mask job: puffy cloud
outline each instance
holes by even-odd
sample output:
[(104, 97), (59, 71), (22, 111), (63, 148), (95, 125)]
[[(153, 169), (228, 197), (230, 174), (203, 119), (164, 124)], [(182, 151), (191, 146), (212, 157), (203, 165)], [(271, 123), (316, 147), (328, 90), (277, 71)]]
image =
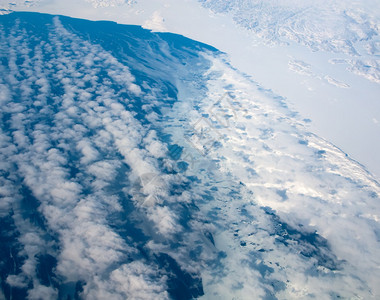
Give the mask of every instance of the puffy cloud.
[(25, 288), (28, 286), (28, 282), (26, 278), (24, 276), (16, 275), (9, 275), (6, 280), (7, 284), (8, 284), (13, 287), (20, 288)]
[[(97, 291), (96, 298), (109, 293), (121, 298), (129, 297), (167, 299), (165, 276), (157, 275), (158, 269), (136, 261), (123, 268), (123, 264), (130, 255), (136, 255), (136, 250), (127, 244), (133, 240), (128, 231), (123, 238), (110, 222), (115, 216), (124, 215), (121, 190), (129, 184), (129, 178), (136, 178), (147, 173), (160, 174), (158, 159), (165, 155), (165, 149), (154, 132), (144, 127), (125, 106), (129, 100), (119, 94), (145, 97), (128, 68), (114, 57), (97, 45), (92, 45), (66, 30), (57, 17), (53, 19), (55, 29), (49, 32), (49, 41), (37, 43), (36, 52), (22, 51), (31, 42), (25, 33), (23, 40), (16, 37), (21, 33), (16, 30), (8, 38), (7, 52), (11, 56), (10, 75), (1, 86), (1, 101), (8, 101), (12, 104), (4, 110), (11, 115), (11, 129), (2, 135), (1, 155), (6, 155), (11, 164), (1, 163), (6, 172), (12, 171), (30, 191), (36, 210), (41, 216), (42, 225), (30, 224), (28, 220), (23, 220), (24, 208), (21, 200), (25, 195), (18, 195), (14, 182), (2, 176), (2, 208), (6, 215), (11, 207), (17, 208), (15, 216), (17, 230), (21, 233), (18, 242), (23, 248), (19, 254), (25, 257), (20, 274), (8, 276), (8, 285), (25, 288), (33, 281), (33, 288), (28, 291), (29, 299), (52, 298), (57, 297), (57, 290), (42, 284), (38, 274), (38, 254), (50, 252), (57, 260), (53, 273), (68, 282), (85, 281), (85, 287), (92, 287)], [(152, 228), (160, 228), (162, 235), (169, 235), (178, 230), (174, 230), (176, 218), (168, 207), (153, 208), (140, 210), (144, 218), (150, 219)], [(138, 188), (135, 192), (157, 199), (162, 204), (170, 188), (163, 180), (158, 184)], [(20, 54), (24, 59), (21, 72), (17, 60)], [(22, 77), (21, 73), (28, 74), (34, 70), (33, 77)], [(94, 291), (85, 289), (84, 294), (92, 295)], [(19, 93), (23, 101), (15, 101)], [(17, 165), (17, 171), (12, 169), (11, 163)], [(31, 107), (42, 107), (38, 112)], [(52, 241), (45, 231), (54, 236)], [(115, 222), (125, 222), (122, 218)], [(146, 144), (149, 150), (142, 149)]]
[(160, 32), (164, 32), (167, 31), (164, 24), (165, 20), (164, 19), (159, 11), (155, 11), (151, 17), (151, 18), (146, 21), (143, 25), (144, 28), (150, 29), (154, 31)]
[(168, 293), (166, 290), (166, 276), (162, 276), (158, 277), (157, 270), (142, 262), (136, 261), (121, 266), (110, 274), (109, 281), (101, 281), (97, 276), (94, 281), (94, 285), (85, 286), (83, 294), (87, 297), (93, 299), (105, 299), (103, 298), (122, 299), (130, 298), (139, 299), (169, 299)]
[(99, 155), (98, 151), (94, 148), (88, 140), (80, 140), (77, 145), (77, 149), (81, 151), (82, 155), (83, 155), (81, 159), (82, 161), (82, 163), (86, 164), (95, 160), (96, 160)]
[(42, 285), (37, 285), (32, 289), (28, 291), (28, 299), (34, 300), (47, 299), (53, 299), (57, 298), (58, 294), (58, 291), (55, 289), (51, 287), (47, 287)]
[[(181, 80), (188, 76), (192, 79), (181, 93), (182, 97), (170, 108), (164, 104), (169, 97), (160, 91), (168, 87), (145, 83), (138, 87), (131, 70), (110, 53), (70, 32), (56, 17), (47, 40), (36, 44), (36, 51), (23, 51), (39, 35), (33, 36), (15, 26), (0, 43), (9, 63), (0, 87), (10, 99), (1, 111), (11, 116), (0, 133), (1, 201), (2, 216), (14, 210), (13, 220), (19, 234), (20, 255), (24, 257), (19, 274), (8, 275), (7, 283), (15, 287), (34, 287), (28, 291), (30, 299), (56, 297), (55, 289), (43, 285), (36, 271), (38, 254), (50, 253), (58, 260), (51, 272), (64, 282), (83, 282), (82, 296), (92, 299), (169, 299), (168, 278), (174, 270), (164, 268), (158, 257), (164, 252), (178, 264), (180, 270), (196, 277), (201, 273), (206, 296), (256, 298), (277, 296), (281, 298), (313, 297), (328, 298), (334, 293), (347, 298), (355, 294), (367, 296), (378, 293), (376, 284), (379, 223), (378, 211), (379, 185), (361, 166), (350, 160), (337, 148), (308, 132), (290, 111), (281, 106), (273, 95), (262, 93), (261, 88), (229, 66), (225, 59), (206, 56), (196, 58), (211, 68), (206, 73), (198, 66), (175, 64), (176, 58), (169, 63)], [(189, 143), (188, 137), (195, 134), (192, 125), (206, 118), (208, 129), (217, 133), (218, 140), (203, 155)], [(174, 158), (168, 157), (168, 145), (162, 142), (162, 136), (170, 136), (169, 140), (183, 150)], [(152, 112), (157, 105), (162, 105), (164, 117)], [(228, 101), (222, 102), (226, 90), (233, 90)], [(150, 112), (150, 117), (142, 121), (141, 111)], [(141, 109), (133, 100), (142, 101)], [(186, 162), (189, 169), (179, 168)]]
[(149, 131), (147, 136), (143, 139), (146, 145), (145, 147), (153, 157), (158, 158), (164, 158), (167, 153), (167, 149), (164, 144), (158, 140), (157, 135), (155, 131), (151, 130), (152, 131)]
[(8, 87), (6, 85), (2, 84), (0, 84), (0, 105), (4, 105), (11, 100), (10, 92)]
[(156, 224), (158, 232), (165, 236), (169, 234), (176, 233), (174, 232), (180, 231), (181, 227), (176, 220), (176, 217), (173, 212), (172, 212), (166, 207), (156, 206), (150, 209), (152, 211), (149, 217), (152, 221)]
[[(208, 82), (209, 96), (200, 105), (200, 111), (190, 118), (190, 124), (197, 121), (202, 115), (213, 111), (223, 97), (222, 91), (227, 87), (236, 94), (232, 105), (223, 105), (219, 117), (237, 116), (237, 119), (231, 117), (229, 126), (222, 126), (219, 119), (210, 114), (209, 126), (218, 131), (221, 137), (219, 142), (223, 147), (211, 147), (207, 158), (218, 161), (219, 168), (230, 178), (234, 178), (243, 185), (237, 189), (247, 193), (243, 199), (231, 197), (215, 219), (223, 219), (227, 216), (230, 224), (236, 224), (234, 236), (230, 230), (219, 230), (214, 242), (228, 253), (224, 263), (232, 270), (242, 270), (241, 261), (252, 261), (258, 243), (261, 247), (260, 262), (269, 267), (267, 275), (261, 274), (265, 286), (265, 280), (286, 279), (288, 288), (278, 294), (286, 298), (293, 297), (305, 290), (305, 295), (319, 294), (327, 297), (333, 291), (345, 297), (357, 293), (368, 295), (379, 292), (370, 275), (376, 272), (373, 266), (378, 264), (377, 256), (379, 219), (371, 212), (379, 210), (378, 203), (380, 187), (376, 180), (358, 164), (347, 157), (343, 152), (324, 140), (310, 133), (271, 97), (257, 92), (257, 87), (246, 78), (229, 67), (228, 63), (218, 59), (211, 59), (215, 62), (209, 73), (213, 75)], [(300, 249), (301, 255), (308, 248), (317, 248), (320, 253), (306, 261), (301, 257), (290, 252), (291, 243), (282, 244), (271, 240), (272, 226), (283, 226), (285, 224), (298, 232), (298, 239), (293, 240), (295, 249)], [(321, 237), (308, 245), (302, 244), (302, 234), (309, 234), (314, 231)], [(307, 270), (314, 267), (306, 266), (316, 258), (317, 276), (308, 275)], [(281, 223), (277, 225), (268, 216), (272, 213), (280, 217)], [(236, 280), (232, 272), (222, 280), (227, 283)], [(287, 265), (284, 273), (275, 267), (275, 260), (281, 265)], [(210, 290), (220, 292), (221, 287), (217, 287), (210, 283)], [(286, 252), (287, 260), (281, 262), (277, 259)], [(255, 207), (255, 205), (272, 208), (271, 212)], [(333, 261), (336, 266), (324, 265), (323, 261)], [(334, 276), (334, 268), (341, 268), (338, 276)], [(241, 285), (245, 287), (248, 283), (240, 279)], [(323, 285), (328, 276), (330, 285)], [(222, 184), (216, 184), (217, 189), (224, 188)], [(205, 208), (212, 211), (212, 206), (207, 204)], [(232, 243), (233, 238), (241, 244)], [(285, 236), (289, 236), (289, 231), (284, 231)], [(233, 190), (233, 184), (228, 184), (229, 188)], [(357, 280), (358, 273), (362, 280)], [(193, 112), (187, 112), (191, 117)], [(258, 229), (255, 224), (260, 224)]]

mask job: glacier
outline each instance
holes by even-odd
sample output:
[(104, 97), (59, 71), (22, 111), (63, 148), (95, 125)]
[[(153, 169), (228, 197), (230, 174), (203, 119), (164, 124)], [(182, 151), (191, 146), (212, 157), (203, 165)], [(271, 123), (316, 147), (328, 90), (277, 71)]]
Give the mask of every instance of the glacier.
[[(1, 107), (0, 270), (1, 298), (8, 299), (245, 299), (377, 299), (380, 294), (378, 285), (380, 258), (380, 183), (364, 167), (334, 145), (310, 131), (307, 122), (288, 106), (286, 100), (232, 66), (227, 55), (213, 47), (172, 33), (158, 33), (136, 26), (27, 12), (14, 12), (0, 16), (0, 99)], [(307, 69), (307, 65), (294, 60), (292, 68)]]

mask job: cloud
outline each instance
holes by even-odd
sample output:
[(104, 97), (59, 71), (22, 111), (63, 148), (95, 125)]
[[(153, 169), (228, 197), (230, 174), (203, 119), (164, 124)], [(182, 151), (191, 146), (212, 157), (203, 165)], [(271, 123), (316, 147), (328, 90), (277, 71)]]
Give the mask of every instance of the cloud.
[(136, 1), (132, 0), (84, 0), (87, 2), (91, 3), (93, 7), (98, 8), (109, 7), (120, 6), (125, 4), (130, 5), (134, 3)]
[[(181, 96), (172, 106), (165, 104), (170, 97), (164, 91), (169, 89), (159, 73), (149, 72), (157, 82), (136, 88), (137, 81), (129, 67), (108, 52), (70, 32), (56, 16), (51, 26), (45, 26), (49, 39), (35, 43), (35, 51), (22, 50), (42, 38), (17, 26), (5, 32), (0, 54), (10, 59), (2, 83), (11, 99), (1, 110), (8, 118), (0, 133), (1, 203), (5, 216), (11, 211), (18, 234), (19, 257), (23, 257), (19, 274), (8, 274), (7, 283), (15, 287), (34, 287), (28, 291), (30, 298), (56, 297), (56, 289), (44, 285), (38, 273), (38, 255), (47, 253), (58, 259), (51, 271), (59, 283), (83, 282), (83, 297), (93, 299), (167, 299), (171, 290), (169, 278), (182, 275), (192, 285), (201, 277), (206, 296), (253, 298), (272, 297), (285, 298), (308, 297), (328, 298), (335, 294), (347, 299), (356, 294), (367, 298), (378, 293), (376, 284), (379, 223), (379, 185), (362, 167), (326, 141), (306, 131), (301, 122), (270, 93), (233, 69), (225, 59), (204, 54), (193, 59), (208, 66), (200, 69), (199, 64), (183, 65), (173, 57), (169, 64), (183, 86), (179, 86)], [(203, 126), (217, 134), (219, 142), (202, 155), (184, 137), (195, 133), (191, 125), (201, 118), (209, 118)], [(144, 111), (167, 107), (160, 115), (152, 116), (149, 123), (141, 117), (140, 103)], [(168, 146), (163, 137), (183, 150), (175, 159), (168, 156)], [(177, 165), (190, 156), (196, 161), (185, 172)], [(171, 258), (173, 266), (166, 266), (159, 258), (162, 253)], [(227, 89), (231, 92), (231, 102), (221, 103)], [(161, 43), (156, 49), (166, 49)], [(147, 50), (146, 58), (153, 54)]]
[(105, 298), (120, 299), (132, 298), (137, 299), (169, 299), (169, 296), (166, 290), (166, 276), (157, 277), (157, 270), (142, 262), (136, 261), (121, 266), (110, 274), (109, 281), (103, 281), (96, 277), (94, 281), (94, 285), (85, 286), (83, 294), (92, 299), (103, 299)]
[(163, 32), (167, 31), (164, 24), (165, 23), (165, 19), (162, 17), (160, 12), (159, 11), (155, 11), (151, 17), (151, 18), (144, 22), (143, 27), (144, 28), (159, 32)]
[(45, 299), (53, 299), (57, 298), (58, 294), (58, 291), (50, 287), (47, 287), (42, 285), (38, 285), (34, 287), (29, 291), (28, 292), (28, 299), (34, 300)]
[[(230, 178), (234, 178), (243, 185), (236, 190), (245, 190), (246, 195), (243, 199), (231, 197), (224, 209), (220, 210), (216, 219), (228, 217), (228, 223), (237, 225), (234, 236), (232, 230), (217, 230), (215, 243), (228, 254), (224, 262), (229, 268), (231, 275), (222, 279), (225, 284), (237, 280), (234, 276), (232, 270), (244, 270), (241, 261), (258, 259), (254, 251), (258, 251), (256, 245), (260, 244), (262, 251), (259, 258), (269, 269), (267, 274), (262, 274), (263, 287), (267, 288), (266, 281), (282, 278), (294, 292), (306, 288), (310, 294), (316, 293), (327, 296), (333, 290), (346, 297), (361, 290), (363, 294), (378, 293), (377, 288), (369, 274), (376, 272), (373, 266), (379, 263), (376, 254), (379, 242), (377, 238), (379, 225), (371, 211), (379, 211), (378, 202), (380, 187), (376, 180), (358, 164), (347, 157), (343, 152), (324, 140), (308, 132), (277, 103), (274, 98), (258, 94), (255, 86), (237, 72), (232, 71), (228, 64), (218, 59), (210, 58), (215, 62), (209, 73), (211, 78), (208, 82), (208, 95), (202, 103), (197, 117), (190, 118), (189, 123), (194, 122), (223, 96), (222, 91), (228, 88), (236, 93), (232, 107), (224, 105), (224, 115), (237, 114), (237, 119), (230, 118), (230, 124), (227, 128), (210, 117), (209, 126), (223, 137), (219, 141), (223, 147), (211, 147), (207, 158), (218, 161), (219, 169)], [(272, 208), (284, 223), (301, 233), (305, 231), (316, 232), (325, 239), (328, 246), (320, 255), (328, 255), (337, 266), (344, 261), (339, 277), (324, 267), (325, 276), (320, 273), (316, 277), (307, 275), (307, 269), (314, 268), (308, 263), (320, 264), (323, 260), (317, 256), (306, 259), (287, 252), (292, 245), (288, 243), (286, 248), (280, 243), (271, 240), (271, 227), (275, 226), (266, 213), (254, 205)], [(272, 290), (287, 298), (296, 296), (287, 288), (281, 292)], [(286, 265), (284, 273), (275, 267), (274, 261)], [(277, 261), (285, 250), (288, 262)], [(322, 286), (327, 275), (334, 284)], [(298, 240), (294, 245), (295, 249), (306, 247)], [(216, 289), (219, 294), (221, 288), (210, 284), (210, 292)], [(323, 244), (306, 246), (324, 249)], [(240, 278), (241, 286), (245, 288), (247, 284)], [(309, 279), (299, 277), (295, 276), (297, 272)], [(215, 184), (218, 189), (223, 188), (223, 184)], [(357, 280), (358, 273), (363, 280)], [(233, 185), (229, 184), (229, 188), (233, 190)], [(191, 117), (193, 112), (187, 112)], [(367, 254), (364, 258), (362, 252)], [(306, 250), (298, 250), (302, 253)]]
[(149, 131), (147, 136), (144, 139), (145, 144), (146, 146), (145, 147), (152, 156), (156, 158), (162, 158), (166, 155), (168, 150), (163, 143), (159, 141), (156, 133), (154, 130), (150, 130), (152, 131)]
[(0, 84), (0, 105), (5, 105), (11, 98), (9, 89), (6, 85), (2, 84)]
[[(90, 44), (66, 30), (58, 18), (54, 18), (54, 27), (45, 43), (37, 42), (34, 52), (21, 50), (36, 36), (21, 35), (17, 28), (8, 38), (7, 53), (12, 57), (8, 77), (1, 86), (3, 98), (8, 97), (11, 105), (2, 110), (10, 115), (10, 130), (2, 135), (1, 155), (6, 155), (10, 164), (2, 163), (3, 168), (14, 173), (20, 182), (28, 188), (43, 225), (30, 223), (22, 217), (27, 209), (22, 201), (26, 194), (17, 195), (17, 184), (2, 176), (2, 208), (5, 214), (12, 206), (15, 210), (16, 226), (20, 234), (18, 241), (22, 249), (19, 254), (25, 257), (19, 275), (9, 275), (7, 281), (10, 286), (27, 288), (33, 281), (33, 288), (28, 291), (29, 299), (56, 297), (57, 292), (54, 288), (43, 285), (38, 274), (38, 255), (48, 252), (58, 260), (52, 273), (66, 282), (85, 281), (84, 295), (91, 295), (97, 290), (97, 296), (111, 294), (122, 299), (127, 297), (167, 299), (166, 277), (158, 273), (157, 267), (146, 265), (138, 260), (124, 267), (125, 261), (138, 252), (132, 247), (133, 239), (129, 231), (122, 237), (109, 221), (132, 212), (124, 212), (123, 201), (130, 201), (120, 192), (133, 180), (149, 172), (161, 175), (158, 159), (165, 156), (166, 146), (159, 141), (156, 132), (141, 124), (125, 106), (130, 97), (145, 96), (127, 67), (99, 46)], [(177, 219), (169, 207), (162, 206), (155, 208), (156, 203), (163, 205), (169, 195), (170, 186), (166, 181), (171, 179), (168, 174), (165, 179), (151, 186), (141, 186), (132, 192), (131, 199), (136, 199), (137, 194), (153, 199), (149, 209), (131, 206), (141, 214), (141, 218), (150, 220), (151, 230), (159, 230), (163, 236), (170, 238), (180, 228), (176, 225)], [(23, 70), (16, 62), (21, 54), (24, 58)], [(35, 69), (34, 78), (20, 76)], [(17, 171), (12, 169), (11, 164), (17, 165)], [(116, 222), (126, 222), (118, 218)], [(14, 101), (19, 96), (21, 101)]]
[(180, 231), (181, 227), (178, 223), (175, 216), (173, 212), (172, 212), (166, 207), (155, 206), (155, 207), (151, 209), (151, 213), (148, 217), (156, 224), (158, 232), (165, 236), (169, 234), (176, 233), (174, 232)]
[(77, 149), (81, 151), (83, 156), (82, 157), (82, 163), (85, 164), (86, 164), (95, 160), (96, 160), (99, 155), (98, 151), (91, 145), (90, 141), (86, 140), (80, 140), (77, 145)]

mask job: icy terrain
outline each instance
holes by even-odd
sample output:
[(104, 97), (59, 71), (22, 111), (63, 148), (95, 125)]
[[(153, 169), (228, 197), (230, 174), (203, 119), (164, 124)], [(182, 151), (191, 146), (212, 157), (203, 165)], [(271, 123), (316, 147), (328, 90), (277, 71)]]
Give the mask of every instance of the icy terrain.
[[(310, 132), (303, 120), (286, 105), (285, 99), (264, 88), (231, 66), (226, 56), (214, 48), (171, 33), (154, 33), (137, 26), (127, 26), (109, 22), (96, 22), (32, 13), (14, 13), (0, 16), (0, 89), (1, 119), (0, 152), (1, 157), (0, 256), (1, 299), (191, 299), (195, 298), (214, 299), (377, 299), (380, 295), (378, 280), (380, 276), (380, 184), (365, 169), (332, 144)], [(291, 68), (307, 70), (307, 65), (295, 60)]]
[[(380, 178), (380, 128), (379, 124), (380, 108), (380, 2), (376, 1), (304, 0), (271, 0), (267, 1), (257, 0), (199, 0), (203, 6), (218, 14), (233, 18), (233, 23), (246, 30), (255, 39), (250, 48), (250, 53), (239, 50), (242, 59), (235, 65), (281, 95), (287, 98), (288, 104), (293, 104), (296, 110), (313, 121), (311, 129), (345, 150), (350, 155), (364, 164)], [(249, 59), (249, 54), (257, 58)], [(261, 65), (264, 70), (259, 71)], [(257, 46), (262, 43), (266, 46)]]
[(249, 75), (264, 87), (285, 98), (286, 102), (304, 118), (310, 120), (309, 126), (310, 130), (325, 138), (342, 149), (380, 178), (380, 113), (379, 54), (380, 2), (371, 0), (356, 1), (328, 0), (295, 0), (289, 1), (263, 0), (135, 0), (67, 0), (63, 1), (43, 0), (0, 0), (0, 8), (11, 10), (36, 11), (55, 14), (60, 14), (93, 20), (112, 20), (120, 23), (141, 25), (156, 31), (167, 31), (180, 34), (211, 45), (229, 54), (233, 66)]

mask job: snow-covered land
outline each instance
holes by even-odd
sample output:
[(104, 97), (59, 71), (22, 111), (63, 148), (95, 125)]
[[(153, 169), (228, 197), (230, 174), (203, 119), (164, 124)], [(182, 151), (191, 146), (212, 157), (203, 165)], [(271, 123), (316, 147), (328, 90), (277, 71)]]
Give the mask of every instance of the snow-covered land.
[(284, 1), (272, 0), (241, 0), (237, 1), (213, 0), (73, 0), (58, 1), (48, 0), (16, 0), (10, 1), (0, 0), (0, 6), (7, 9), (37, 11), (95, 20), (113, 20), (123, 24), (137, 24), (159, 31), (167, 31), (180, 34), (211, 45), (229, 54), (232, 65), (250, 76), (266, 88), (285, 98), (288, 104), (304, 118), (310, 120), (310, 130), (332, 142), (375, 174), (380, 178), (380, 112), (379, 55), (380, 2), (371, 0), (360, 1), (326, 0), (288, 0)]
[[(171, 33), (155, 33), (140, 27), (23, 12), (0, 15), (0, 116), (2, 124), (0, 134), (0, 298), (12, 299), (287, 299), (377, 299), (380, 295), (378, 280), (380, 276), (380, 185), (366, 169), (328, 141), (312, 132), (307, 122), (290, 108), (286, 99), (232, 66), (227, 55), (208, 45)], [(93, 9), (74, 13), (90, 15), (99, 8), (121, 13), (121, 7), (135, 9), (137, 4), (101, 1), (77, 3)], [(286, 65), (290, 72), (313, 78), (313, 66), (297, 57), (289, 59)], [(144, 26), (165, 29), (172, 27), (153, 4), (151, 17)], [(322, 81), (339, 90), (346, 90), (348, 84), (330, 75)], [(188, 9), (199, 9), (198, 3), (190, 2)], [(47, 2), (40, 1), (41, 9), (48, 6)]]

